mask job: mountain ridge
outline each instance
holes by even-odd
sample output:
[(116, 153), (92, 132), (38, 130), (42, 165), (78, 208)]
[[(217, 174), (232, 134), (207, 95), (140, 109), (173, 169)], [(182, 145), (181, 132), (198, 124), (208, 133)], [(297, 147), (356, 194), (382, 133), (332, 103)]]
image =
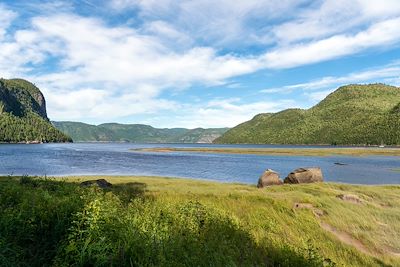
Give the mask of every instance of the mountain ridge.
[(120, 142), (130, 142), (169, 143), (210, 143), (229, 129), (227, 128), (210, 128), (206, 129), (202, 128), (189, 129), (183, 128), (156, 128), (149, 125), (141, 124), (131, 124), (109, 123), (105, 123), (97, 125), (88, 124), (80, 122), (66, 121), (52, 121), (53, 125), (66, 134), (70, 135), (75, 142), (105, 142), (109, 141)]
[(271, 144), (315, 144), (348, 145), (361, 145), (400, 144), (400, 101), (400, 88), (383, 84), (376, 84), (362, 85), (353, 84), (340, 87), (314, 106), (308, 109), (288, 109), (275, 113), (264, 113), (256, 115), (250, 120), (236, 126), (214, 141), (214, 143), (248, 143)]

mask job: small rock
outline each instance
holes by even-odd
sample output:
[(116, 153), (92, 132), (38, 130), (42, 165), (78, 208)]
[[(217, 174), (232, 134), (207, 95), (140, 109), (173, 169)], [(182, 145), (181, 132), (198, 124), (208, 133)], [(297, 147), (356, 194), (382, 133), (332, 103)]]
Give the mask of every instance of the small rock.
[(343, 166), (349, 165), (345, 163), (336, 162), (333, 164)]
[(359, 196), (352, 194), (339, 194), (341, 195), (336, 196), (340, 199), (344, 201), (346, 201), (359, 204), (363, 201), (359, 198)]
[(98, 179), (96, 180), (91, 180), (85, 181), (80, 184), (81, 187), (88, 187), (93, 185), (97, 185), (99, 187), (105, 189), (103, 188), (108, 188), (112, 186), (113, 185), (104, 179)]
[(278, 173), (270, 169), (267, 169), (260, 177), (258, 181), (257, 187), (260, 188), (267, 187), (265, 186), (280, 185), (284, 183), (280, 180), (279, 175)]
[(294, 203), (294, 206), (292, 206), (296, 209), (312, 209), (314, 208), (312, 204), (308, 203)]
[(305, 183), (323, 182), (323, 177), (321, 169), (318, 167), (314, 167), (312, 168), (299, 168), (290, 173), (284, 180), (284, 183), (294, 184)]

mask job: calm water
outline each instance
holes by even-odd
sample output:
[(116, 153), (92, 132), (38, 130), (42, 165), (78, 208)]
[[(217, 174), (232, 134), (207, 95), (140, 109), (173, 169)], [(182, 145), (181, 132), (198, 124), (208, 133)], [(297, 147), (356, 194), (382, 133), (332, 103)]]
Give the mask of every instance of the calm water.
[[(379, 156), (361, 157), (334, 156), (328, 157), (278, 156), (238, 155), (191, 153), (164, 153), (130, 152), (130, 148), (159, 147), (206, 147), (211, 145), (157, 144), (101, 143), (77, 143), (73, 144), (12, 145), (0, 144), (0, 175), (44, 175), (53, 176), (76, 175), (144, 175), (167, 176), (214, 180), (229, 182), (256, 183), (261, 173), (268, 168), (276, 170), (284, 177), (295, 168), (302, 167), (321, 166), (326, 181), (363, 184), (400, 184), (400, 173), (392, 170), (400, 168), (400, 157), (383, 157)], [(272, 147), (274, 146), (248, 145), (233, 146), (228, 145), (217, 145), (221, 147)], [(344, 166), (334, 165), (335, 161), (348, 164)], [(290, 146), (277, 146), (281, 147), (292, 147)]]

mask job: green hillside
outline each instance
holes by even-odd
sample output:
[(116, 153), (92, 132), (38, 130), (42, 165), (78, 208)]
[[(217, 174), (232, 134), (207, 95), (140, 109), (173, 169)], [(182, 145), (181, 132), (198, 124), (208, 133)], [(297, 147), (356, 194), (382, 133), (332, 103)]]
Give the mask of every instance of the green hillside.
[(45, 99), (43, 95), (39, 89), (29, 82), (21, 79), (0, 79), (0, 142), (66, 142), (72, 140), (67, 136), (51, 125), (47, 117)]
[(400, 144), (400, 88), (381, 84), (372, 84), (368, 85), (351, 85), (340, 87), (315, 106), (307, 110), (297, 109), (289, 109), (277, 113), (259, 114), (249, 121), (236, 126), (214, 141), (216, 143), (256, 143), (279, 144), (336, 144), (378, 145), (382, 143), (389, 145)]
[(128, 142), (173, 143), (195, 143), (199, 142), (210, 143), (229, 129), (226, 128), (207, 129), (199, 128), (194, 129), (174, 128), (170, 129), (166, 128), (162, 129), (152, 127), (152, 126), (140, 124), (125, 124), (111, 123), (101, 124), (97, 126), (78, 122), (52, 122), (58, 129), (72, 137), (73, 140), (78, 142), (87, 141), (111, 141)]

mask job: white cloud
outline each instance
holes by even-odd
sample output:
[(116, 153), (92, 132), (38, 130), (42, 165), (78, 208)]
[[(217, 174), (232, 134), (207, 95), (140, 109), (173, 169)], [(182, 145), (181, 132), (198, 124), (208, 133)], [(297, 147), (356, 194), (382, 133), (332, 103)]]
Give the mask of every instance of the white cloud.
[(400, 17), (400, 1), (396, 0), (355, 0), (351, 1), (345, 0), (326, 0), (320, 2), (321, 4), (309, 9), (299, 10), (296, 18), (285, 23), (275, 26), (272, 31), (278, 42), (285, 44), (307, 40), (315, 40), (323, 38), (327, 38), (333, 35), (349, 32), (355, 32), (367, 25), (371, 25), (392, 18)]
[(144, 21), (163, 21), (164, 25), (168, 25), (176, 31), (190, 35), (191, 39), (217, 47), (242, 47), (258, 45), (263, 46), (275, 44), (279, 46), (307, 41), (317, 40), (347, 33), (355, 33), (369, 25), (400, 16), (400, 5), (398, 0), (325, 0), (321, 1), (297, 0), (284, 0), (280, 1), (264, 0), (233, 1), (227, 0), (203, 0), (199, 1), (187, 0), (180, 1), (164, 0), (114, 0), (109, 3), (114, 9), (123, 12), (130, 9), (135, 9)]
[[(360, 11), (360, 7), (357, 1), (337, 0), (328, 0), (324, 1), (314, 2), (318, 4), (314, 8), (299, 10), (295, 19), (291, 20), (279, 25), (273, 27), (272, 32), (278, 43), (285, 44), (299, 42), (305, 40), (314, 40), (328, 37), (332, 35), (340, 33), (359, 24), (363, 20)], [(318, 3), (322, 3), (319, 6)]]
[[(113, 0), (109, 3), (111, 7), (117, 10), (119, 10), (121, 11), (128, 8), (132, 8), (137, 6), (141, 1), (139, 0)], [(144, 0), (143, 2), (145, 2)]]
[(241, 1), (219, 0), (203, 0), (199, 1), (187, 0), (178, 1), (168, 0), (114, 0), (109, 3), (116, 10), (122, 12), (131, 9), (137, 10), (142, 18), (147, 21), (163, 21), (178, 31), (190, 35), (192, 39), (196, 40), (201, 43), (218, 47), (234, 47), (254, 44), (255, 41), (263, 44), (272, 42), (264, 36), (267, 35), (263, 29), (265, 24), (283, 16), (287, 19), (295, 14), (294, 10), (299, 6), (308, 1), (306, 0), (283, 0), (279, 1), (267, 0), (253, 0)]
[(179, 108), (179, 113), (177, 113), (173, 116), (169, 116), (168, 119), (162, 116), (148, 120), (148, 123), (162, 127), (179, 127), (192, 128), (201, 127), (205, 128), (220, 127), (233, 127), (245, 121), (249, 120), (256, 114), (268, 112), (276, 112), (296, 104), (292, 100), (269, 101), (263, 101), (244, 103), (240, 98), (231, 98), (229, 99), (217, 99), (211, 100), (203, 105), (184, 105)]
[(366, 49), (391, 45), (399, 43), (400, 37), (400, 18), (396, 18), (376, 23), (367, 29), (352, 35), (337, 35), (324, 39), (303, 44), (298, 44), (276, 49), (276, 50), (265, 54), (266, 65), (270, 68), (287, 68), (324, 61), (342, 56), (353, 54), (357, 53)]
[[(157, 38), (147, 35), (143, 35), (132, 29), (121, 27), (108, 28), (97, 20), (68, 15), (35, 18), (33, 22), (34, 28), (33, 32), (40, 36), (34, 43), (42, 52), (50, 53), (57, 56), (62, 56), (61, 64), (63, 71), (75, 69), (78, 82), (82, 77), (85, 83), (92, 82), (112, 82), (124, 87), (139, 83), (145, 83), (156, 84), (161, 87), (176, 86), (180, 84), (189, 85), (194, 82), (211, 83), (218, 83), (233, 76), (252, 72), (259, 68), (257, 59), (236, 57), (228, 54), (219, 56), (214, 49), (207, 47), (195, 47), (181, 53), (173, 52), (159, 42)], [(59, 43), (58, 47), (47, 50), (45, 45), (51, 42)], [(70, 79), (69, 74), (66, 79)]]
[(394, 81), (398, 81), (400, 78), (400, 62), (396, 61), (383, 67), (365, 70), (363, 71), (351, 73), (347, 75), (339, 77), (337, 76), (328, 76), (317, 79), (309, 82), (296, 84), (273, 88), (269, 88), (261, 90), (258, 92), (267, 94), (276, 93), (290, 93), (296, 90), (309, 91), (323, 90), (329, 88), (331, 91), (342, 85), (358, 83), (379, 82), (384, 82), (388, 81), (391, 84), (398, 84)]
[[(88, 88), (67, 92), (54, 92), (54, 90), (42, 89), (46, 96), (49, 113), (49, 117), (59, 120), (83, 120), (110, 121), (127, 116), (142, 114), (153, 113), (165, 110), (174, 110), (179, 105), (175, 102), (162, 99), (149, 97), (144, 94), (133, 93), (115, 94), (109, 91)], [(146, 91), (151, 88), (140, 88)]]
[[(235, 87), (230, 78), (262, 70), (291, 68), (364, 52), (370, 49), (398, 46), (400, 39), (400, 2), (389, 0), (373, 1), (361, 1), (326, 0), (317, 2), (286, 0), (281, 1), (261, 0), (235, 1), (221, 0), (217, 1), (127, 0), (115, 0), (110, 3), (116, 13), (128, 8), (140, 21), (134, 27), (109, 25), (105, 19), (81, 16), (71, 13), (72, 7), (59, 2), (49, 6), (49, 11), (26, 20), (24, 27), (9, 33), (11, 23), (17, 14), (0, 5), (0, 74), (5, 77), (20, 76), (30, 79), (45, 91), (49, 108), (49, 114), (52, 119), (96, 119), (113, 120), (120, 117), (179, 109), (194, 113), (179, 117), (184, 125), (233, 125), (258, 113), (283, 108), (287, 102), (270, 103), (258, 102), (247, 104), (236, 99), (213, 101), (195, 108), (163, 98), (163, 94), (166, 90), (187, 88), (193, 85), (207, 86), (224, 84), (228, 87)], [(301, 90), (319, 90), (336, 84), (381, 79), (398, 81), (399, 65), (352, 74), (345, 77), (327, 77), (315, 81), (283, 87), (282, 91)], [(256, 50), (249, 49), (236, 53), (236, 47), (258, 46)], [(264, 93), (276, 93), (282, 88), (269, 88)], [(309, 96), (314, 99), (320, 98), (325, 90)], [(63, 11), (57, 13), (57, 6)]]
[(177, 50), (181, 48), (188, 48), (194, 45), (195, 41), (188, 35), (183, 32), (179, 31), (170, 24), (160, 20), (155, 20), (157, 21), (152, 21), (143, 25), (143, 30), (142, 30), (145, 34), (149, 34), (155, 36), (163, 41), (163, 43), (172, 49)]
[(398, 16), (400, 13), (400, 1), (396, 0), (358, 0), (356, 1), (360, 6), (364, 15), (371, 17), (383, 17)]
[(0, 3), (0, 41), (3, 39), (6, 33), (7, 28), (9, 27), (11, 23), (17, 16), (18, 15), (14, 12), (8, 9)]
[(74, 15), (63, 14), (49, 17), (37, 17), (32, 20), (33, 29), (16, 31), (15, 42), (8, 45), (15, 50), (4, 54), (12, 55), (10, 61), (17, 53), (21, 58), (15, 66), (20, 66), (14, 72), (27, 72), (23, 68), (29, 62), (40, 66), (49, 60), (53, 60), (52, 64), (57, 67), (49, 73), (36, 73), (23, 75), (43, 89), (48, 100), (48, 113), (51, 118), (59, 120), (65, 119), (100, 118), (104, 120), (139, 114), (143, 114), (176, 108), (177, 104), (172, 101), (162, 99), (158, 96), (169, 87), (177, 88), (190, 86), (195, 83), (207, 85), (221, 84), (233, 76), (250, 73), (259, 68), (257, 60), (252, 58), (243, 58), (231, 55), (217, 55), (215, 49), (203, 47), (196, 47), (180, 53), (171, 50), (159, 43), (157, 38), (139, 33), (135, 30), (124, 27), (109, 28), (97, 19), (84, 18)]

